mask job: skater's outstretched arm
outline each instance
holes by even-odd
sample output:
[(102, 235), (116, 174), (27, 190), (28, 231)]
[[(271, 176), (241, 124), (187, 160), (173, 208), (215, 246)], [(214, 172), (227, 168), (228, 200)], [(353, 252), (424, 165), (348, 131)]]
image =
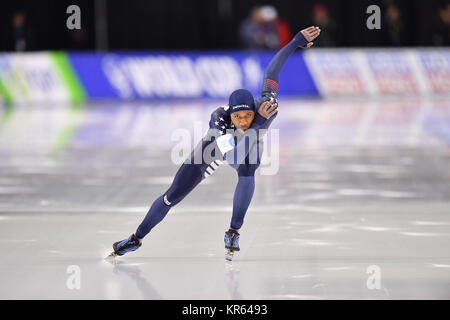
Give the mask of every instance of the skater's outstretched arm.
[[(278, 103), (276, 98), (278, 90), (278, 80), (280, 71), (291, 54), (299, 47), (308, 48), (314, 44), (311, 41), (318, 37), (321, 31), (318, 27), (312, 26), (297, 33), (290, 42), (280, 50), (278, 52), (271, 61), (265, 70), (262, 88), (261, 91), (262, 97), (256, 101), (256, 113), (252, 124), (250, 128), (255, 130), (258, 134), (260, 129), (268, 129), (270, 125), (277, 115), (277, 111)], [(252, 147), (258, 140), (254, 132), (247, 132), (237, 145), (235, 149), (228, 152), (224, 155), (225, 159), (229, 162), (231, 166), (237, 169), (244, 160)], [(249, 139), (249, 149), (245, 148), (245, 153), (238, 153), (236, 158), (234, 150), (245, 147), (245, 140)]]
[(297, 33), (289, 43), (280, 50), (278, 52), (271, 61), (265, 70), (263, 83), (261, 91), (261, 95), (263, 96), (273, 93), (271, 92), (278, 93), (278, 80), (279, 74), (285, 63), (289, 57), (298, 47), (307, 48), (311, 47), (313, 44), (312, 40), (313, 40), (319, 36), (321, 31), (318, 27), (311, 26)]
[[(261, 98), (256, 101), (257, 110), (264, 102), (272, 100), (272, 104), (276, 104), (278, 106), (277, 98), (279, 77), (280, 72), (290, 55), (299, 47), (306, 48), (310, 48), (313, 44), (312, 40), (313, 40), (319, 36), (321, 31), (318, 27), (311, 26), (297, 33), (288, 44), (278, 51), (278, 53), (274, 56), (265, 70), (262, 88), (261, 89)], [(277, 114), (276, 112), (275, 115), (262, 125), (260, 129), (268, 129), (272, 122), (276, 118)], [(255, 121), (262, 121), (258, 112), (255, 116)]]
[[(255, 101), (257, 111), (250, 127), (253, 130), (248, 130), (234, 147), (228, 143), (229, 139), (228, 135), (219, 138), (219, 145), (224, 141), (227, 147), (223, 153), (223, 157), (233, 168), (237, 169), (247, 156), (252, 147), (258, 140), (259, 129), (268, 129), (277, 114), (278, 103), (276, 98), (278, 90), (278, 81), (279, 73), (290, 55), (299, 47), (308, 48), (313, 45), (312, 41), (320, 35), (320, 28), (312, 26), (301, 31), (294, 36), (290, 43), (281, 49), (274, 57), (269, 64), (265, 71), (262, 89), (261, 88), (262, 97)], [(210, 127), (213, 127), (213, 120), (210, 120)], [(243, 150), (246, 152), (236, 152), (236, 150)], [(248, 148), (245, 146), (248, 140)], [(221, 152), (225, 149), (220, 148)]]

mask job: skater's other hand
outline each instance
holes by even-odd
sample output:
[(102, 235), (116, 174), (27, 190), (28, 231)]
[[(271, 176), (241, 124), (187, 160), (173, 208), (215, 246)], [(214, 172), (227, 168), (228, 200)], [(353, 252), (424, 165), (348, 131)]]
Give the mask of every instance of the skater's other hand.
[(271, 99), (262, 103), (258, 111), (259, 114), (266, 119), (268, 119), (277, 112), (277, 109), (278, 105), (276, 101), (275, 103), (273, 98), (271, 98)]
[(301, 32), (306, 39), (309, 43), (307, 45), (308, 48), (312, 46), (314, 42), (310, 42), (319, 36), (321, 31), (319, 27), (312, 26), (305, 29), (301, 30)]

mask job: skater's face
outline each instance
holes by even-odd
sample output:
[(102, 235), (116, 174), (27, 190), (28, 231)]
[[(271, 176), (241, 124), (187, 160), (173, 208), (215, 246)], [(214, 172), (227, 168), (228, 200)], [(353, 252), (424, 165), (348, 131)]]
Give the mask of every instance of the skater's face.
[(231, 119), (234, 125), (237, 129), (240, 129), (245, 132), (251, 125), (254, 118), (255, 113), (252, 111), (245, 110), (241, 110), (233, 113), (232, 112)]

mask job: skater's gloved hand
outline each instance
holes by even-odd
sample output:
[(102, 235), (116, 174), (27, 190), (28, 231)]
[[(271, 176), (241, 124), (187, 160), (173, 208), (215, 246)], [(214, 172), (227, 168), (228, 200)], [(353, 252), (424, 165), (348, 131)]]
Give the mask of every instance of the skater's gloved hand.
[(319, 27), (312, 26), (302, 30), (294, 36), (294, 38), (298, 43), (299, 46), (305, 48), (310, 48), (313, 44), (312, 40), (313, 40), (319, 36), (321, 31)]
[(271, 99), (262, 103), (258, 110), (258, 114), (262, 116), (263, 118), (268, 119), (272, 117), (278, 110), (277, 107), (278, 107), (278, 103), (272, 97)]

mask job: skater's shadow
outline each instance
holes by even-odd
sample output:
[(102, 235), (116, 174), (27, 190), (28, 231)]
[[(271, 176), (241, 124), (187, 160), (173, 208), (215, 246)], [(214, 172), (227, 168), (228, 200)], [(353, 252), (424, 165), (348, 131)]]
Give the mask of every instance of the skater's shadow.
[(113, 270), (113, 274), (128, 277), (135, 281), (138, 289), (142, 295), (143, 298), (147, 300), (156, 300), (163, 299), (161, 295), (157, 291), (146, 278), (142, 275), (142, 271), (138, 264), (132, 264), (126, 263), (122, 261), (113, 261), (109, 262), (114, 266)]
[(243, 299), (242, 295), (239, 290), (239, 282), (240, 268), (238, 264), (230, 262), (226, 262), (225, 267), (224, 282), (227, 288), (229, 293), (232, 300), (236, 299), (239, 300)]

